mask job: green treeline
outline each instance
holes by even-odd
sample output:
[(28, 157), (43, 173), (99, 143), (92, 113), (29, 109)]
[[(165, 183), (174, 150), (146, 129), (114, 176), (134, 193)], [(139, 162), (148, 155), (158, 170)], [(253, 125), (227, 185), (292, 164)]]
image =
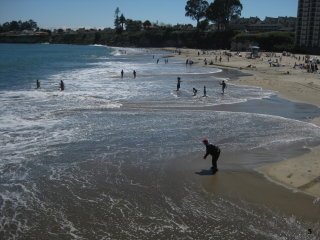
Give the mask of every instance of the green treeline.
[[(159, 30), (153, 30), (134, 32), (123, 32), (121, 35), (114, 32), (87, 32), (71, 34), (63, 33), (53, 33), (43, 36), (44, 35), (38, 36), (34, 35), (28, 36), (0, 36), (0, 43), (43, 43), (45, 42), (55, 44), (78, 44), (82, 45), (95, 44), (99, 44), (112, 46), (135, 47), (181, 47), (205, 49), (229, 49), (238, 44), (247, 45), (257, 45), (261, 47), (261, 49), (268, 51), (294, 51), (294, 33), (290, 32), (252, 33), (241, 33), (234, 31), (216, 31), (200, 32), (195, 30), (191, 31), (179, 31)], [(235, 48), (233, 50), (241, 50)]]
[(209, 32), (187, 31), (177, 31), (155, 30), (148, 30), (150, 31), (128, 32), (124, 32), (121, 34), (106, 32), (86, 33), (68, 34), (51, 34), (50, 41), (48, 36), (48, 42), (58, 44), (99, 44), (112, 46), (133, 47), (185, 47), (190, 48), (213, 49), (229, 49), (231, 45), (231, 42), (236, 33), (232, 31), (218, 32)]
[(21, 21), (15, 21), (7, 22), (1, 25), (0, 23), (0, 34), (1, 32), (18, 31), (28, 30), (32, 31), (38, 29), (37, 23), (34, 21), (30, 19), (31, 20), (23, 22)]
[(234, 44), (239, 43), (249, 43), (252, 45), (257, 45), (262, 49), (266, 51), (296, 51), (299, 49), (295, 49), (294, 40), (295, 42), (295, 33), (291, 32), (278, 32), (256, 33), (245, 33), (243, 32), (236, 35), (235, 36), (232, 40)]
[[(85, 41), (85, 42), (90, 41), (95, 44), (103, 44), (113, 46), (120, 46), (143, 47), (181, 47), (194, 48), (211, 49), (224, 48), (222, 49), (230, 48), (231, 39), (235, 36), (235, 32), (231, 31), (225, 32), (209, 32), (187, 31), (154, 30), (147, 30), (149, 31), (129, 32), (124, 32), (121, 34), (98, 32), (94, 33), (96, 34), (75, 36), (73, 39), (79, 43)], [(54, 43), (58, 41), (58, 38), (53, 38)], [(67, 40), (64, 38), (64, 42)]]
[(294, 51), (294, 33), (290, 32), (250, 33), (241, 33), (234, 31), (214, 31), (209, 32), (189, 31), (152, 30), (147, 31), (131, 32), (124, 32), (120, 34), (104, 32), (88, 33), (80, 33), (72, 35), (62, 34), (53, 35), (51, 43), (82, 44), (100, 44), (112, 46), (148, 47), (181, 47), (205, 49), (230, 49), (233, 43), (250, 43), (246, 45), (259, 45), (263, 50), (270, 51)]

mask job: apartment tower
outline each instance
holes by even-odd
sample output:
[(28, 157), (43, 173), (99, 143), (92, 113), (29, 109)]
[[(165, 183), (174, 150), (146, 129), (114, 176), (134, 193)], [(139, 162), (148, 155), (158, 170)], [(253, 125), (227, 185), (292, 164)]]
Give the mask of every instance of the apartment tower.
[(302, 49), (315, 49), (320, 50), (320, 0), (299, 0), (298, 7), (298, 11), (296, 31), (296, 46)]

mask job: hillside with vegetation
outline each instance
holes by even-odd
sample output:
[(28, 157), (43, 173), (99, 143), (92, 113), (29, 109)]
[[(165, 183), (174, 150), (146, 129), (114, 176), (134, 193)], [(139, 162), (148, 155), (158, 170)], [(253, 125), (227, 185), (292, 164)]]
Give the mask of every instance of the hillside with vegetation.
[[(30, 20), (25, 22), (19, 21), (6, 22), (0, 25), (0, 43), (43, 43), (66, 44), (100, 44), (112, 46), (145, 47), (181, 47), (207, 49), (222, 49), (245, 50), (250, 45), (259, 45), (263, 50), (274, 51), (290, 51), (294, 50), (294, 32), (285, 32), (281, 31), (267, 32), (247, 31), (246, 28), (253, 29), (250, 23), (251, 19), (240, 18), (242, 9), (242, 5), (240, 0), (232, 0), (228, 1), (220, 0), (216, 0), (209, 4), (206, 0), (190, 0), (186, 2), (185, 11), (185, 15), (196, 21), (196, 26), (189, 24), (178, 24), (173, 26), (166, 24), (152, 23), (148, 20), (143, 21), (126, 18), (118, 7), (114, 13), (114, 28), (96, 29), (87, 29), (81, 28), (76, 30), (68, 29), (57, 29), (51, 30), (39, 28), (37, 22)], [(265, 22), (255, 19), (255, 26), (258, 21), (266, 27)], [(237, 23), (237, 28), (241, 25), (241, 29), (234, 29), (235, 23)]]

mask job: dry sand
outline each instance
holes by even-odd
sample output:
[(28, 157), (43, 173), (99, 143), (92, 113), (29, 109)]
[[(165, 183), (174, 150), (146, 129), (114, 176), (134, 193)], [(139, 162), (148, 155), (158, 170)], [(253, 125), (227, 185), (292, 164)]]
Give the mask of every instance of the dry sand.
[[(252, 59), (248, 58), (248, 53), (241, 52), (238, 56), (233, 51), (231, 58), (226, 55), (230, 51), (205, 51), (194, 49), (185, 49), (165, 48), (173, 53), (175, 58), (192, 60), (196, 64), (205, 65), (204, 61), (206, 58), (208, 67), (213, 67), (237, 69), (251, 75), (243, 77), (234, 82), (238, 84), (259, 86), (265, 89), (276, 91), (279, 96), (294, 101), (308, 103), (320, 107), (320, 74), (316, 73), (308, 73), (306, 69), (294, 68), (295, 64), (304, 64), (303, 58), (306, 55), (284, 56), (280, 53), (273, 54), (273, 56), (269, 53), (262, 53), (261, 58)], [(316, 197), (320, 197), (320, 146), (312, 149), (309, 153), (302, 156), (286, 160), (256, 169), (259, 172), (277, 182), (296, 189), (303, 191)], [(279, 67), (270, 66), (268, 62), (269, 58), (274, 63), (279, 62)], [(311, 121), (320, 127), (320, 118)], [(179, 55), (176, 50), (181, 52)], [(221, 55), (221, 63), (219, 60)]]

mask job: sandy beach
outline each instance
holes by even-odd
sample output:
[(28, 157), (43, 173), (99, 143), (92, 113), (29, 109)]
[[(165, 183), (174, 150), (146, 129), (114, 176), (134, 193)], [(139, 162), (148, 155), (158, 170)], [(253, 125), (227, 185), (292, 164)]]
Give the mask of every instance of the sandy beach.
[[(211, 51), (205, 51), (194, 49), (182, 49), (166, 48), (166, 50), (173, 52), (175, 58), (192, 60), (196, 64), (211, 67), (226, 69), (234, 69), (239, 70), (249, 75), (240, 78), (232, 83), (257, 86), (277, 92), (277, 96), (296, 102), (301, 102), (311, 104), (320, 107), (320, 77), (319, 73), (310, 73), (305, 69), (301, 67), (304, 63), (305, 55), (293, 55), (285, 56), (281, 53), (261, 53), (259, 58), (251, 59), (248, 52), (242, 52), (238, 53), (221, 50)], [(320, 197), (320, 147), (315, 147), (307, 154), (254, 169), (262, 174), (267, 178), (287, 187), (302, 191), (315, 197)], [(309, 119), (314, 124), (320, 126), (320, 118)], [(320, 59), (315, 55), (310, 57)]]

